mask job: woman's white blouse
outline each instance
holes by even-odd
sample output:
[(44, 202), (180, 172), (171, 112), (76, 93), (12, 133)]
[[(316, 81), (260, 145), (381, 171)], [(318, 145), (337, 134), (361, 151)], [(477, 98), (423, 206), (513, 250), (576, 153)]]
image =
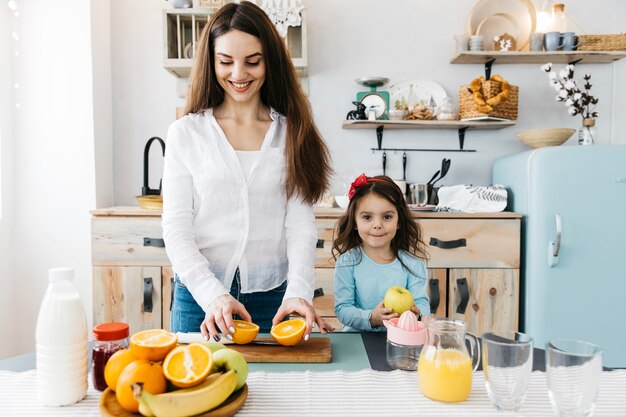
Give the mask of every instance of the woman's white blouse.
[(167, 254), (175, 272), (190, 291), (196, 301), (205, 311), (213, 299), (229, 292), (236, 269), (240, 269), (242, 293), (266, 291), (279, 286), (286, 278), (288, 282), (285, 298), (299, 297), (311, 302), (315, 283), (315, 247), (317, 239), (313, 209), (296, 196), (286, 200), (285, 189), (286, 162), (284, 152), (286, 133), (286, 118), (275, 111), (271, 112), (272, 122), (262, 144), (259, 156), (246, 179), (236, 153), (209, 109), (197, 114), (187, 115), (171, 125), (168, 131), (162, 188), (163, 192), (162, 228)]

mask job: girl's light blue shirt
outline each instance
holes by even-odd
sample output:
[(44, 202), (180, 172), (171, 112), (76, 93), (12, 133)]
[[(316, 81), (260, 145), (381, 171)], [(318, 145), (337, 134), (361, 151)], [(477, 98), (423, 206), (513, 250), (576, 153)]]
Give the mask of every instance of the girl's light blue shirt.
[(372, 328), (370, 321), (372, 310), (382, 301), (387, 290), (392, 286), (400, 286), (408, 289), (413, 294), (415, 302), (423, 317), (430, 314), (429, 300), (426, 291), (428, 280), (427, 270), (424, 261), (404, 251), (399, 252), (399, 257), (403, 263), (397, 258), (389, 264), (380, 264), (368, 257), (361, 247), (357, 247), (341, 255), (337, 261), (334, 274), (335, 313), (343, 325), (353, 329), (369, 331), (385, 331), (384, 326)]

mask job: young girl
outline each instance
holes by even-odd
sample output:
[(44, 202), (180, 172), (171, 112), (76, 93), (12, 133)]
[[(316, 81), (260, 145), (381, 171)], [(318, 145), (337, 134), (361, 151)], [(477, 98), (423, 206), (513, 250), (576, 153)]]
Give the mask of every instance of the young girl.
[(412, 310), (418, 316), (430, 315), (430, 308), (426, 290), (428, 280), (426, 266), (423, 260), (427, 257), (422, 239), (421, 229), (412, 216), (399, 187), (387, 176), (366, 177), (363, 173), (352, 184), (348, 194), (350, 201), (346, 214), (338, 220), (338, 236), (333, 243), (333, 255), (337, 260), (334, 279), (335, 313), (344, 326), (344, 331), (357, 330), (375, 331), (384, 330), (383, 321), (399, 316), (383, 306), (383, 297), (390, 286), (400, 286), (408, 289), (414, 296), (415, 305)]

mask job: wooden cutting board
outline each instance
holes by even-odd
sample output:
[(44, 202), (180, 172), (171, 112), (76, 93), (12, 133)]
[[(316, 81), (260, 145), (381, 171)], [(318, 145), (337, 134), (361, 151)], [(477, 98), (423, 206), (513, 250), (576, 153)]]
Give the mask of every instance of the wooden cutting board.
[[(247, 361), (251, 363), (328, 363), (332, 362), (331, 342), (329, 338), (325, 337), (311, 337), (308, 341), (304, 341), (295, 346), (267, 345), (258, 345), (252, 344), (244, 345), (228, 344), (227, 347), (238, 351), (243, 354)], [(274, 341), (270, 338), (257, 338), (256, 340), (267, 341)]]

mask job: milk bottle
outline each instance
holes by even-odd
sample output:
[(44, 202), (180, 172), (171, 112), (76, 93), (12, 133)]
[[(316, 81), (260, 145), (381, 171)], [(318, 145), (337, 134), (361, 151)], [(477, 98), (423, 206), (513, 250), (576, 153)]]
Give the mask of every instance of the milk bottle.
[(59, 406), (72, 404), (84, 398), (87, 392), (88, 358), (87, 324), (85, 314), (78, 291), (73, 284), (74, 270), (70, 268), (54, 268), (49, 270), (49, 284), (40, 308), (36, 329), (37, 394), (38, 400), (46, 406)]

